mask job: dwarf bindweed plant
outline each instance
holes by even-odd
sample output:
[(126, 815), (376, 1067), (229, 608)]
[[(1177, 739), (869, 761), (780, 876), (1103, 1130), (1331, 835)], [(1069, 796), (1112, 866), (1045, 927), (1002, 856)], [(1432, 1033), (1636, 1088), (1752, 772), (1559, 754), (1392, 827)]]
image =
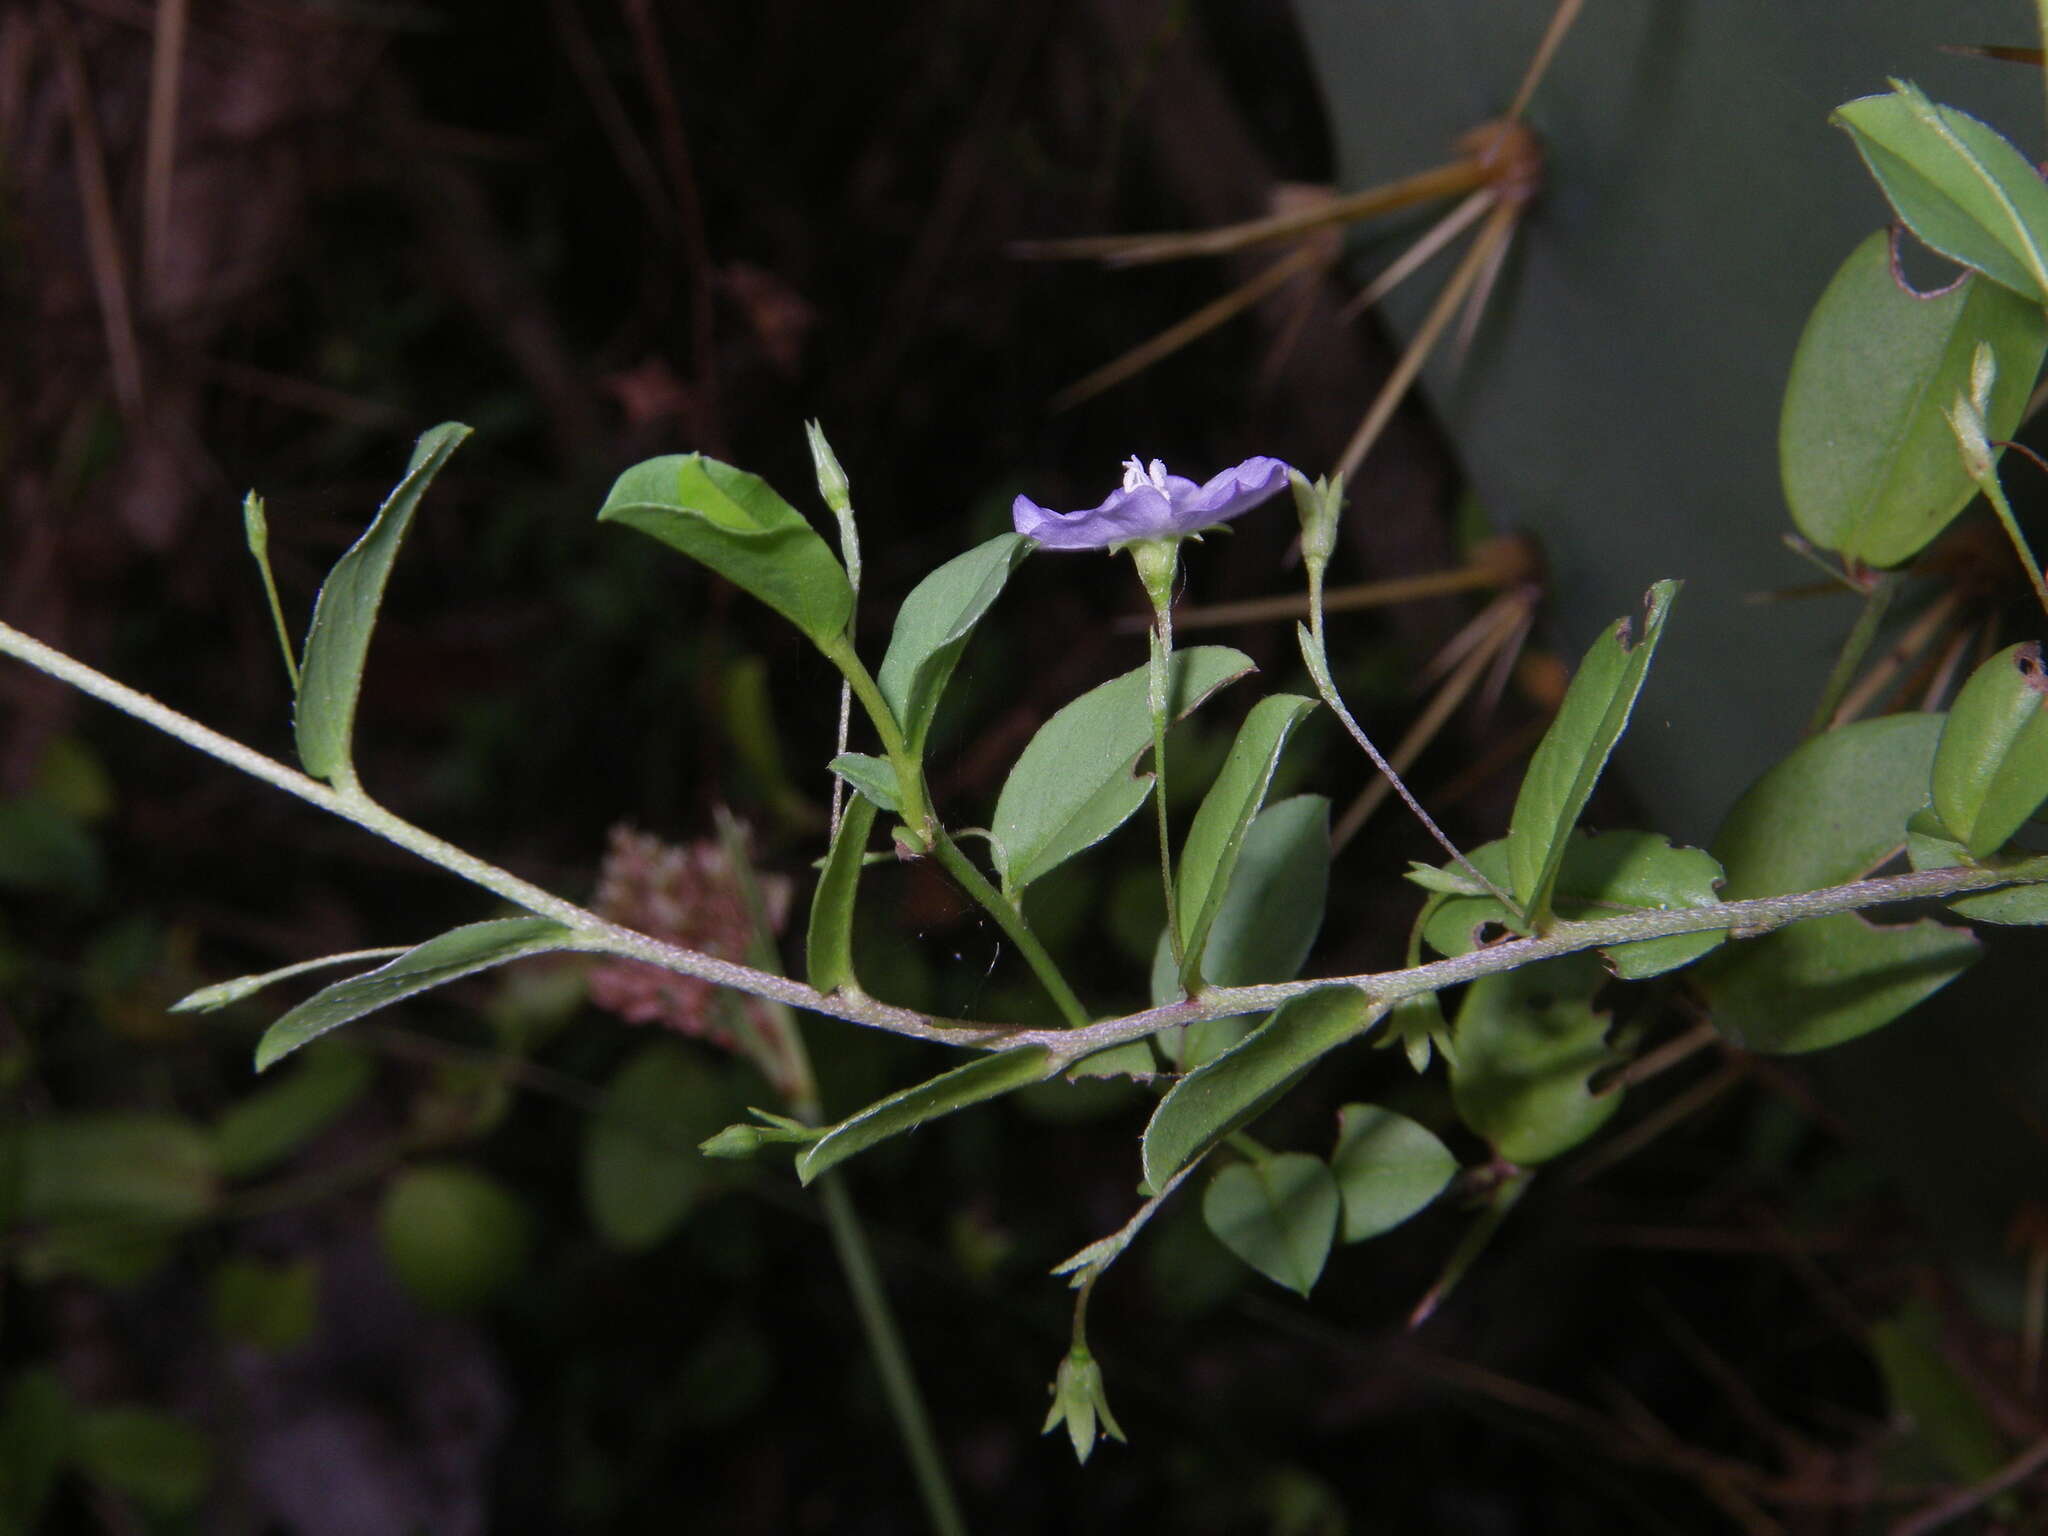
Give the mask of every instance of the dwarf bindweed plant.
[[(1252, 1121), (1326, 1056), (1379, 1034), (1404, 1046), (1415, 1071), (1444, 1071), (1458, 1118), (1490, 1148), (1482, 1212), (1427, 1304), (1446, 1290), (1542, 1166), (1592, 1136), (1621, 1103), (1629, 1046), (1611, 1038), (1604, 989), (1679, 972), (1724, 1035), (1755, 1051), (1807, 1051), (1853, 1039), (1900, 1016), (1972, 963), (1979, 938), (1933, 915), (1875, 926), (1859, 914), (1912, 902), (1992, 925), (2048, 923), (2048, 862), (2029, 823), (2048, 799), (2048, 677), (2038, 639), (2008, 645), (1972, 670), (1948, 710), (1845, 721), (1811, 735), (1737, 799), (1710, 849), (1678, 847), (1652, 830), (1581, 830), (1582, 813), (1626, 728), (1668, 624), (1682, 621), (1677, 580), (1660, 581), (1589, 648), (1527, 769), (1504, 837), (1461, 851), (1401, 787), (1446, 854), (1409, 872), (1421, 895), (1402, 969), (1346, 976), (1311, 972), (1332, 860), (1327, 801), (1272, 793), (1285, 752), (1305, 720), (1327, 708), (1391, 778), (1336, 686), (1321, 601), (1345, 488), (1259, 456), (1199, 484), (1135, 457), (1099, 506), (1064, 514), (1017, 497), (1013, 530), (948, 558), (904, 596), (879, 659), (854, 641), (861, 563), (849, 478), (815, 425), (810, 443), (839, 550), (761, 477), (695, 453), (653, 459), (621, 474), (598, 514), (710, 568), (792, 624), (844, 680), (834, 819), (809, 899), (801, 980), (761, 941), (746, 963), (636, 931), (451, 845), (375, 800), (355, 771), (355, 720), (365, 661), (387, 578), (424, 496), (469, 429), (449, 423), (424, 434), (398, 487), (323, 583), (303, 645), (290, 644), (298, 768), (272, 759), (4, 625), (1, 650), (472, 882), (512, 909), (392, 951), (338, 955), (204, 989), (179, 1006), (215, 1009), (312, 967), (385, 962), (328, 985), (272, 1023), (255, 1054), (262, 1071), (320, 1036), (411, 995), (529, 956), (568, 950), (645, 963), (799, 1012), (954, 1047), (960, 1064), (823, 1125), (792, 1022), (770, 1029), (787, 1102), (706, 1142), (716, 1157), (788, 1157), (803, 1184), (923, 1123), (1064, 1075), (1127, 1076), (1157, 1094), (1135, 1146), (1142, 1189), (1128, 1221), (1058, 1266), (1077, 1292), (1071, 1350), (1057, 1371), (1051, 1418), (1085, 1460), (1099, 1432), (1121, 1437), (1086, 1330), (1088, 1297), (1156, 1211), (1200, 1172), (1207, 1225), (1247, 1265), (1305, 1295), (1337, 1242), (1364, 1242), (1398, 1225), (1451, 1188), (1459, 1163), (1430, 1129), (1378, 1105), (1346, 1105), (1331, 1147), (1270, 1149), (1247, 1134)], [(1971, 270), (1932, 298), (1905, 289), (1883, 234), (1852, 252), (1816, 307), (1789, 380), (1781, 448), (1788, 501), (1802, 536), (1865, 601), (1815, 717), (1829, 724), (1905, 566), (1974, 498), (1986, 494), (2038, 589), (2041, 579), (1997, 480), (1996, 464), (2048, 353), (2048, 194), (2026, 159), (1984, 125), (1901, 86), (1838, 113), (1912, 231)], [(1048, 718), (1010, 768), (973, 854), (927, 780), (927, 742), (958, 661), (1027, 561), (1040, 552), (1128, 554), (1153, 611), (1145, 664), (1094, 685)], [(887, 854), (935, 861), (1022, 954), (1058, 1023), (968, 1021), (911, 1010), (865, 987), (852, 940), (866, 865)], [(1250, 659), (1227, 646), (1174, 644), (1174, 577), (1205, 529), (1280, 503), (1286, 490), (1300, 523), (1310, 616), (1297, 635), (1311, 693), (1256, 693)], [(1165, 916), (1142, 1010), (1117, 1012), (1082, 994), (1026, 915), (1026, 891), (1139, 814), (1154, 805)], [(939, 1526), (958, 1523), (844, 1194), (832, 1222)], [(1165, 812), (1168, 727), (1230, 695), (1244, 703), (1234, 740), (1180, 837)], [(250, 544), (262, 563), (262, 503), (250, 497)]]

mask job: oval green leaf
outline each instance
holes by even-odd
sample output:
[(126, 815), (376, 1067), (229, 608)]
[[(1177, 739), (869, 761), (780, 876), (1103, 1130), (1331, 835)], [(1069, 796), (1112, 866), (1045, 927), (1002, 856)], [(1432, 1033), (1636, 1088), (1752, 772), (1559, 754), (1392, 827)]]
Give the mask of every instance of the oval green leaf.
[(2028, 158), (1989, 126), (1955, 109), (1936, 105), (1910, 83), (1894, 81), (1892, 94), (1864, 97), (1838, 107), (1830, 119), (1847, 131), (1900, 218), (1928, 246), (2040, 304), (2048, 303), (2048, 188)]
[(1680, 583), (1665, 579), (1647, 593), (1639, 634), (1628, 617), (1619, 620), (1591, 647), (1572, 680), (1558, 714), (1535, 751), (1517, 797), (1507, 840), (1512, 889), (1532, 929), (1540, 932), (1550, 915), (1551, 893), (1571, 833), (1611, 753), (1626, 728)]
[[(1134, 776), (1136, 762), (1153, 740), (1148, 707), (1148, 668), (1140, 667), (1088, 691), (1059, 710), (1041, 726), (1014, 765), (999, 796), (991, 833), (991, 855), (1005, 893), (1013, 896), (1052, 869), (1115, 831), (1143, 804), (1150, 789), (1150, 776)], [(1247, 656), (1228, 647), (1204, 646), (1175, 651), (1169, 666), (1168, 719), (1182, 718), (1220, 688), (1256, 670)]]
[(1011, 574), (1033, 547), (1030, 541), (1014, 533), (1000, 535), (940, 566), (913, 588), (898, 611), (889, 648), (876, 675), (877, 684), (902, 729), (909, 752), (919, 759), (943, 692), (971, 632), (999, 596)]
[(1179, 919), (1184, 960), (1181, 982), (1191, 990), (1202, 985), (1204, 950), (1227, 894), (1248, 831), (1261, 808), (1287, 742), (1296, 727), (1316, 709), (1316, 700), (1290, 694), (1275, 694), (1260, 700), (1246, 717), (1223, 764), (1197, 812), (1182, 848), (1177, 879)]
[(642, 1048), (617, 1072), (605, 1090), (603, 1105), (590, 1123), (582, 1151), (582, 1186), (586, 1208), (598, 1233), (610, 1246), (629, 1253), (650, 1250), (674, 1231), (712, 1183), (714, 1176), (697, 1145), (718, 1130), (733, 1112), (732, 1098), (706, 1060), (664, 1039)]
[(325, 1032), (423, 991), (520, 958), (581, 946), (581, 936), (564, 925), (538, 916), (487, 921), (459, 927), (416, 946), (381, 968), (328, 986), (280, 1018), (266, 1030), (257, 1047), (255, 1065), (259, 1072)]
[(1511, 972), (1481, 977), (1467, 989), (1456, 1024), (1457, 1056), (1450, 1064), (1453, 1101), (1461, 1119), (1508, 1161), (1526, 1168), (1552, 1159), (1591, 1136), (1620, 1107), (1620, 1090), (1595, 1095), (1588, 1084), (1592, 1076), (1622, 1059), (1606, 1044), (1610, 1018), (1591, 1004), (1605, 977), (1595, 957), (1581, 954), (1535, 963)]
[(1433, 1133), (1413, 1120), (1378, 1106), (1352, 1102), (1339, 1108), (1339, 1139), (1329, 1162), (1342, 1200), (1342, 1241), (1350, 1243), (1372, 1238), (1401, 1224), (1433, 1202), (1459, 1170), (1457, 1159)]
[(443, 423), (420, 437), (405, 475), (362, 536), (338, 559), (318, 594), (305, 645), (295, 712), (296, 745), (302, 764), (312, 777), (333, 781), (352, 781), (352, 731), (368, 649), (392, 566), (425, 490), (473, 429), (459, 423)]
[(797, 1158), (797, 1172), (805, 1185), (830, 1168), (880, 1142), (913, 1129), (927, 1121), (1047, 1079), (1050, 1054), (1043, 1046), (1021, 1046), (982, 1058), (884, 1099), (833, 1126)]
[(839, 560), (804, 518), (759, 477), (698, 453), (657, 457), (627, 470), (616, 480), (598, 517), (632, 527), (703, 563), (789, 619), (822, 650), (841, 643), (853, 608), (853, 592)]
[(1222, 1169), (1204, 1192), (1203, 1217), (1211, 1232), (1240, 1259), (1273, 1281), (1306, 1297), (1323, 1270), (1337, 1227), (1340, 1203), (1336, 1179), (1320, 1160), (1301, 1153), (1283, 1153), (1252, 1163), (1238, 1163)]
[(1874, 567), (1898, 565), (1923, 549), (1977, 494), (1944, 412), (1970, 391), (1972, 358), (1979, 341), (1989, 345), (1998, 364), (1985, 424), (1990, 438), (2003, 441), (2015, 430), (2048, 346), (2048, 325), (2040, 308), (2000, 285), (1974, 276), (1947, 290), (1922, 297), (1903, 288), (1893, 274), (1889, 233), (1880, 232), (1863, 241), (1838, 270), (1807, 321), (1788, 380), (1780, 423), (1780, 465), (1785, 494), (1795, 524), (1812, 543)]
[(1179, 1171), (1211, 1150), (1222, 1138), (1253, 1119), (1323, 1055), (1368, 1030), (1385, 1010), (1356, 988), (1333, 987), (1299, 996), (1274, 1012), (1262, 1026), (1234, 1048), (1184, 1076), (1161, 1101), (1145, 1130), (1142, 1149), (1145, 1180), (1152, 1191), (1160, 1190)]
[(893, 764), (885, 758), (851, 752), (838, 754), (829, 764), (830, 770), (879, 808), (901, 814), (901, 793), (898, 778)]
[(2048, 677), (2039, 640), (2010, 646), (1981, 665), (1969, 678), (1948, 714), (1934, 758), (1932, 773), (1933, 802), (1942, 822), (1976, 859), (2000, 849), (2048, 798)]

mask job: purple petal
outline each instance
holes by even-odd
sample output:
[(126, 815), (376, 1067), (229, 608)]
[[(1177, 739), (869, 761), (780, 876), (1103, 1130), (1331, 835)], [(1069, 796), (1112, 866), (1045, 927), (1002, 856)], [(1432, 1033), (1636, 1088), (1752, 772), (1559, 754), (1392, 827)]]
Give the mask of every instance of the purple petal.
[(1096, 508), (1068, 513), (1050, 511), (1020, 494), (1013, 503), (1014, 531), (1036, 540), (1045, 548), (1067, 550), (1101, 549), (1126, 540), (1166, 536), (1178, 532), (1174, 508), (1165, 495), (1148, 485), (1135, 490), (1118, 489)]
[(1221, 473), (1197, 489), (1174, 496), (1176, 532), (1189, 532), (1237, 517), (1270, 499), (1288, 484), (1289, 466), (1276, 458), (1257, 456)]

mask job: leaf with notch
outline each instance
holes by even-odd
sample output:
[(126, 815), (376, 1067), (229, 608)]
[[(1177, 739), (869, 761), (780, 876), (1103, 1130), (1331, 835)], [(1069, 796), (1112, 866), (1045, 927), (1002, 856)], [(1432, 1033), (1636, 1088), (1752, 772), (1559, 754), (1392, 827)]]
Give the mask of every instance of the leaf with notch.
[(658, 457), (626, 470), (615, 483), (599, 513), (599, 520), (617, 522), (638, 530), (708, 566), (790, 620), (822, 650), (842, 645), (853, 608), (853, 593), (843, 567), (811, 525), (760, 477), (697, 453)]
[(1211, 1232), (1242, 1261), (1277, 1283), (1306, 1297), (1322, 1272), (1336, 1231), (1340, 1206), (1339, 1193), (1330, 1169), (1314, 1156), (1284, 1152), (1252, 1163), (1235, 1163), (1219, 1171), (1204, 1193), (1203, 1217)]
[[(1152, 777), (1133, 773), (1139, 758), (1153, 742), (1148, 701), (1148, 667), (1141, 667), (1093, 688), (1062, 708), (1043, 724), (1013, 766), (1000, 793), (991, 832), (991, 855), (1005, 893), (1013, 896), (1052, 869), (1115, 831), (1146, 801)], [(1248, 657), (1228, 647), (1202, 646), (1175, 651), (1169, 664), (1168, 719), (1184, 717), (1220, 688), (1256, 670)]]
[(1597, 1096), (1589, 1086), (1590, 1077), (1620, 1060), (1606, 1042), (1610, 1019), (1591, 1004), (1605, 977), (1594, 956), (1578, 954), (1528, 965), (1514, 971), (1480, 977), (1467, 990), (1456, 1023), (1457, 1058), (1451, 1063), (1452, 1097), (1460, 1118), (1507, 1160), (1523, 1167), (1542, 1163), (1577, 1145), (1599, 1128), (1621, 1104), (1619, 1088)]
[(913, 588), (898, 611), (889, 648), (875, 678), (899, 724), (912, 757), (922, 757), (925, 741), (947, 682), (973, 630), (1003, 590), (1008, 578), (1033, 547), (1031, 541), (1013, 533), (1000, 535), (938, 567)]
[(370, 526), (333, 566), (317, 597), (306, 640), (295, 710), (295, 738), (302, 765), (312, 777), (337, 782), (353, 780), (352, 734), (367, 652), (392, 567), (424, 492), (473, 429), (459, 423), (445, 423), (429, 430), (418, 440), (406, 474), (382, 506)]
[(938, 1117), (1017, 1090), (1048, 1078), (1049, 1052), (1043, 1047), (1030, 1044), (987, 1056), (874, 1103), (826, 1131), (797, 1158), (797, 1172), (804, 1183), (862, 1151)]
[(582, 947), (583, 937), (561, 923), (536, 916), (485, 921), (462, 926), (422, 943), (375, 970), (330, 985), (274, 1021), (258, 1043), (255, 1066), (261, 1072), (311, 1040), (339, 1026), (414, 995), (486, 969), (537, 954)]
[(1626, 728), (1680, 583), (1665, 579), (1647, 593), (1639, 634), (1628, 617), (1618, 620), (1586, 654), (1551, 725), (1533, 755), (1517, 797), (1507, 841), (1513, 892), (1534, 931), (1542, 931), (1550, 914), (1551, 893), (1569, 838), (1611, 753)]

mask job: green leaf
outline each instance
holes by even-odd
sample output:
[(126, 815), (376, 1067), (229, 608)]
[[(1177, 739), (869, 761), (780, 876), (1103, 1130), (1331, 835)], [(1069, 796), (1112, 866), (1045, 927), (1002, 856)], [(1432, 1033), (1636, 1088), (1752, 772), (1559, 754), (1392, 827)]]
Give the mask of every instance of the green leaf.
[(295, 715), (296, 744), (303, 767), (315, 778), (339, 782), (353, 779), (352, 732), (367, 652), (392, 566), (424, 492), (472, 430), (460, 423), (446, 423), (429, 430), (418, 441), (406, 474), (362, 536), (336, 562), (318, 594), (305, 644)]
[(0, 1198), (12, 1198), (12, 1224), (31, 1226), (70, 1222), (185, 1222), (211, 1212), (218, 1197), (218, 1170), (210, 1137), (197, 1126), (176, 1117), (145, 1114), (104, 1113), (32, 1117), (19, 1127), (12, 1154), (17, 1160)]
[[(1949, 909), (1977, 921), (2008, 925), (2048, 925), (2048, 883), (2012, 886), (1949, 900)], [(1978, 863), (1952, 835), (1930, 807), (1916, 814), (1907, 824), (1907, 851), (1914, 870), (1950, 868)]]
[[(1823, 888), (1861, 877), (1903, 846), (1907, 823), (1925, 801), (1943, 716), (1903, 714), (1855, 722), (1806, 741), (1754, 784), (1733, 807), (1712, 848), (1728, 872), (1722, 896), (1731, 901)], [(1880, 927), (1853, 913), (1802, 922), (1721, 951), (1700, 972), (1718, 1028), (1751, 1050), (1795, 1053), (1835, 1045), (1888, 1023), (1951, 979), (1975, 957), (1976, 943), (1966, 932), (1926, 920), (1907, 926)]]
[[(991, 854), (1005, 893), (1013, 896), (1052, 869), (1115, 831), (1145, 802), (1152, 779), (1132, 774), (1139, 757), (1152, 742), (1146, 667), (1141, 667), (1089, 690), (1054, 714), (1036, 733), (1014, 765), (999, 796), (991, 836)], [(1169, 720), (1184, 717), (1220, 688), (1255, 670), (1243, 653), (1224, 647), (1203, 646), (1177, 650), (1171, 658), (1168, 694)]]
[(1588, 652), (1571, 683), (1557, 715), (1531, 759), (1515, 804), (1507, 841), (1513, 892), (1535, 932), (1545, 928), (1550, 911), (1551, 891), (1571, 833), (1616, 743), (1626, 728), (1679, 584), (1670, 580), (1658, 582), (1647, 594), (1639, 637), (1628, 618), (1619, 619)]
[(883, 757), (848, 752), (837, 755), (829, 764), (830, 769), (880, 809), (900, 814), (902, 801), (899, 781), (893, 764)]
[(1895, 1420), (1904, 1420), (1939, 1462), (1946, 1474), (1962, 1484), (1973, 1484), (1991, 1477), (2005, 1465), (2010, 1451), (1982, 1397), (1950, 1359), (1943, 1346), (1942, 1318), (1930, 1302), (1915, 1296), (1896, 1316), (1870, 1328), (1869, 1345), (1881, 1372)]
[(395, 1276), (415, 1300), (431, 1310), (453, 1313), (470, 1311), (501, 1290), (523, 1267), (530, 1244), (531, 1219), (525, 1205), (499, 1181), (459, 1163), (428, 1163), (405, 1168), (387, 1187), (378, 1213), (379, 1236), (385, 1258)]
[(808, 522), (759, 477), (696, 453), (655, 458), (623, 472), (608, 495), (598, 518), (631, 526), (706, 565), (788, 618), (821, 649), (841, 643), (853, 608), (853, 591), (837, 558)]
[(116, 1407), (80, 1412), (73, 1453), (80, 1470), (91, 1479), (126, 1495), (154, 1514), (169, 1516), (191, 1509), (203, 1497), (211, 1477), (212, 1453), (206, 1436), (181, 1421), (140, 1407)]
[(582, 937), (564, 925), (538, 916), (485, 921), (460, 927), (418, 945), (378, 969), (328, 986), (271, 1024), (258, 1043), (255, 1064), (259, 1072), (325, 1032), (408, 997), (474, 973), (532, 955), (582, 946)]
[(1143, 1135), (1143, 1167), (1147, 1186), (1157, 1192), (1179, 1171), (1211, 1150), (1222, 1138), (1253, 1119), (1323, 1055), (1368, 1030), (1385, 1010), (1356, 988), (1330, 987), (1293, 998), (1236, 1047), (1184, 1076), (1161, 1101)]
[(1325, 1266), (1336, 1230), (1340, 1205), (1337, 1183), (1329, 1168), (1313, 1156), (1285, 1152), (1253, 1163), (1235, 1163), (1219, 1171), (1204, 1193), (1203, 1216), (1211, 1232), (1240, 1259), (1275, 1282), (1306, 1297)]
[(307, 1052), (294, 1072), (245, 1096), (222, 1115), (213, 1132), (213, 1148), (222, 1174), (241, 1179), (271, 1170), (344, 1114), (369, 1086), (374, 1069), (362, 1052), (339, 1045)]
[(1990, 345), (1998, 364), (1985, 425), (1992, 439), (2007, 439), (2015, 430), (2048, 346), (2048, 326), (2040, 308), (1997, 284), (1974, 276), (1943, 292), (1923, 296), (1904, 290), (1893, 274), (1889, 233), (1880, 232), (1863, 241), (1842, 265), (1810, 315), (1792, 365), (1780, 420), (1780, 466), (1787, 503), (1799, 531), (1815, 544), (1874, 567), (1898, 565), (1923, 549), (1977, 494), (1945, 412), (1970, 389), (1973, 352), (1980, 341)]
[(43, 1529), (40, 1518), (74, 1443), (76, 1410), (61, 1380), (52, 1369), (36, 1367), (14, 1375), (0, 1396), (0, 1531), (10, 1536), (24, 1536)]
[(1002, 534), (938, 567), (912, 590), (899, 609), (889, 647), (877, 675), (877, 683), (903, 731), (906, 745), (913, 757), (922, 758), (925, 741), (943, 692), (971, 632), (1000, 594), (1008, 578), (1032, 548), (1031, 541), (1013, 533)]
[(274, 1264), (252, 1259), (230, 1258), (214, 1270), (210, 1285), (211, 1310), (214, 1329), (224, 1337), (272, 1353), (292, 1348), (309, 1338), (317, 1322), (320, 1272), (318, 1262), (311, 1257)]
[(170, 1005), (170, 1012), (214, 1012), (245, 1000), (275, 983), (316, 970), (338, 965), (365, 962), (375, 959), (385, 959), (404, 953), (404, 946), (399, 946), (335, 954), (297, 963), (264, 973), (250, 974), (195, 990)]
[(1343, 1203), (1342, 1242), (1351, 1243), (1377, 1236), (1401, 1224), (1435, 1200), (1459, 1170), (1457, 1159), (1433, 1133), (1413, 1120), (1377, 1106), (1352, 1102), (1339, 1109), (1339, 1137), (1329, 1163)]
[(1225, 898), (1249, 827), (1261, 808), (1289, 736), (1318, 707), (1315, 700), (1291, 694), (1275, 694), (1260, 700), (1247, 715), (1224, 763), (1197, 812), (1183, 845), (1177, 879), (1179, 918), (1184, 959), (1182, 985), (1195, 990), (1202, 984), (1204, 950)]
[(1540, 962), (1510, 972), (1480, 977), (1466, 990), (1456, 1024), (1457, 1057), (1451, 1064), (1451, 1091), (1459, 1117), (1509, 1162), (1525, 1167), (1540, 1164), (1574, 1147), (1598, 1130), (1620, 1105), (1619, 1089), (1595, 1096), (1588, 1080), (1622, 1058), (1606, 1044), (1610, 1018), (1591, 1005), (1605, 975), (1594, 956), (1581, 954)]
[[(1717, 904), (1722, 871), (1718, 862), (1703, 850), (1673, 846), (1660, 834), (1625, 830), (1572, 836), (1567, 843), (1553, 890), (1553, 905), (1559, 917), (1575, 921), (1636, 912), (1708, 907)], [(1425, 940), (1440, 953), (1456, 957), (1476, 947), (1488, 927), (1519, 931), (1509, 911), (1490, 895), (1443, 895), (1429, 906), (1423, 931)], [(1599, 951), (1622, 979), (1641, 980), (1691, 963), (1725, 941), (1725, 932), (1709, 931), (1610, 945)], [(1499, 883), (1508, 879), (1505, 840), (1481, 846), (1469, 855), (1476, 867)]]
[(828, 1169), (882, 1141), (916, 1128), (924, 1122), (1046, 1079), (1050, 1053), (1040, 1045), (1018, 1047), (981, 1058), (884, 1099), (833, 1126), (797, 1158), (799, 1179), (807, 1184)]
[(1948, 714), (1932, 767), (1933, 802), (1943, 824), (1978, 859), (1998, 850), (2048, 798), (2048, 677), (2039, 640), (2010, 646), (1981, 665), (1969, 678)]
[(675, 1230), (714, 1180), (698, 1145), (720, 1128), (732, 1111), (731, 1096), (703, 1059), (665, 1039), (642, 1048), (613, 1076), (583, 1144), (582, 1184), (586, 1208), (598, 1233), (613, 1247), (631, 1253), (654, 1248)]
[(854, 796), (845, 807), (838, 832), (833, 840), (812, 901), (806, 940), (806, 964), (809, 983), (823, 994), (858, 985), (850, 946), (858, 886), (877, 808), (866, 796)]
[(1892, 94), (1864, 97), (1837, 108), (1830, 120), (1846, 129), (1901, 219), (1931, 248), (1985, 274), (2037, 304), (2048, 303), (2048, 264), (2042, 253), (2048, 242), (2048, 190), (2028, 158), (1989, 126), (1955, 109), (1936, 105), (1910, 83), (1894, 81)]

